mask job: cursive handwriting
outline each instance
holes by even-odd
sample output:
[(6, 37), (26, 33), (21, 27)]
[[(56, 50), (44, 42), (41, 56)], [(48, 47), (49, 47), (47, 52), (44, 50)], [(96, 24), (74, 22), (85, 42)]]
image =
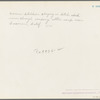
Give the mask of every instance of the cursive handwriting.
[(80, 13), (76, 13), (62, 12), (59, 13), (55, 12), (42, 12), (38, 13), (34, 12), (22, 12), (24, 13), (16, 12), (10, 12), (9, 15), (9, 25), (13, 25), (15, 26), (22, 25), (22, 26), (24, 25), (37, 27), (39, 28), (43, 26), (48, 27), (53, 27), (53, 26), (61, 23), (64, 22), (64, 23), (69, 22), (79, 22), (83, 21), (81, 17), (81, 14)]
[(58, 48), (56, 49), (44, 49), (40, 50), (38, 49), (34, 49), (33, 52), (35, 52), (37, 54), (46, 54), (56, 52), (61, 50), (65, 48)]

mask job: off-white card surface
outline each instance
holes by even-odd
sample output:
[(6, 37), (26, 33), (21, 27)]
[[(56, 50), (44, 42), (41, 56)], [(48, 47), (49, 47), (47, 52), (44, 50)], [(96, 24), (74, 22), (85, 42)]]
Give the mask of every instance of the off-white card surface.
[(10, 2), (6, 1), (4, 2), (0, 2), (0, 98), (100, 98), (100, 2), (98, 1), (23, 1), (10, 1)]

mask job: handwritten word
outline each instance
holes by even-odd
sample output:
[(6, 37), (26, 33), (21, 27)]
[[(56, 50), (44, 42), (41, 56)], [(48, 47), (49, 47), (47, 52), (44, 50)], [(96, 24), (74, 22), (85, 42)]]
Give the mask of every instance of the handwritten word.
[(37, 54), (46, 54), (56, 52), (61, 50), (65, 48), (59, 48), (57, 49), (42, 49), (44, 50), (34, 49), (33, 52), (35, 52)]

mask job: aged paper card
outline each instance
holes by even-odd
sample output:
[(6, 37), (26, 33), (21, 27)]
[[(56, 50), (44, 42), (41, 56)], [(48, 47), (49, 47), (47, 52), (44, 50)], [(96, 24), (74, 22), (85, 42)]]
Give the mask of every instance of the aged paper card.
[(0, 2), (0, 98), (100, 98), (100, 2), (98, 1), (40, 1), (32, 1), (28, 2), (28, 1), (23, 2), (19, 1), (9, 2)]

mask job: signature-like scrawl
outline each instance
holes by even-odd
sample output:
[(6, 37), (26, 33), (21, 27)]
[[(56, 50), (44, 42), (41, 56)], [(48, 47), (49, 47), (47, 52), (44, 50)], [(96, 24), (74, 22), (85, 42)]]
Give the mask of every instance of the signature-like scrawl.
[(37, 54), (44, 54), (53, 53), (59, 51), (60, 51), (65, 48), (58, 48), (56, 49), (44, 49), (40, 50), (38, 49), (34, 49), (33, 52)]

